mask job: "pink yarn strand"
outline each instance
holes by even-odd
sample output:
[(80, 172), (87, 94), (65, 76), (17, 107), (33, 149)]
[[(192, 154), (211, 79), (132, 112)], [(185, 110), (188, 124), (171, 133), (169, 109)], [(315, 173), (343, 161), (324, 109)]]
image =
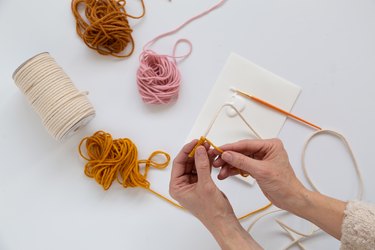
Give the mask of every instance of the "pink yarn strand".
[[(148, 104), (167, 104), (177, 99), (178, 97), (181, 81), (181, 75), (178, 69), (176, 59), (184, 60), (186, 58), (192, 53), (192, 45), (190, 41), (186, 39), (179, 39), (175, 44), (173, 48), (173, 55), (161, 55), (149, 49), (155, 43), (162, 38), (176, 33), (193, 21), (206, 15), (223, 5), (226, 0), (220, 0), (219, 2), (203, 12), (189, 19), (176, 28), (168, 32), (162, 34), (149, 41), (143, 48), (143, 50), (139, 57), (140, 65), (137, 71), (137, 83), (139, 92), (143, 101)], [(183, 55), (179, 56), (176, 55), (176, 51), (179, 44), (184, 43), (189, 46), (188, 52)]]

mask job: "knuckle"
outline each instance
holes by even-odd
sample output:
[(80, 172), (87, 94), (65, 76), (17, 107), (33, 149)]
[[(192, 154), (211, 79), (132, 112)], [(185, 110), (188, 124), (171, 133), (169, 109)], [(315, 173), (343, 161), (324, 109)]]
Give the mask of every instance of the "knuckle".
[(258, 170), (258, 175), (259, 175), (265, 178), (269, 178), (272, 177), (273, 174), (273, 170), (272, 172), (269, 168), (264, 167), (260, 167)]
[(242, 156), (238, 158), (236, 162), (237, 167), (242, 169), (242, 168), (246, 167), (246, 158), (243, 156)]
[(236, 143), (241, 144), (246, 144), (252, 140), (248, 139), (243, 139), (241, 140), (240, 140)]
[(170, 194), (172, 198), (175, 198), (175, 194), (174, 189), (173, 191), (170, 187), (169, 191), (169, 195)]
[(271, 138), (271, 143), (277, 147), (278, 148), (279, 148), (283, 149), (284, 147), (283, 142), (278, 138), (273, 138), (272, 140)]
[(173, 185), (169, 185), (169, 193), (171, 196), (175, 196), (174, 195), (175, 192), (173, 187), (171, 186)]
[(240, 148), (245, 149), (249, 147), (253, 141), (252, 139), (243, 139), (239, 141), (236, 144), (236, 146)]
[(281, 145), (282, 143), (282, 141), (278, 138), (275, 138), (271, 139), (271, 142), (277, 145)]
[(196, 168), (203, 169), (209, 168), (210, 166), (208, 159), (207, 159), (203, 157), (204, 158), (198, 158), (196, 162)]
[(181, 164), (181, 159), (180, 159), (176, 157), (176, 158), (173, 159), (172, 163), (173, 167), (175, 165)]
[(173, 199), (174, 197), (175, 200), (179, 200), (180, 197), (179, 196), (178, 192), (177, 192), (172, 188), (170, 188), (169, 193)]
[(195, 154), (196, 161), (199, 163), (200, 163), (204, 162), (204, 158), (205, 159), (203, 155), (199, 153)]
[(209, 183), (205, 183), (203, 186), (203, 189), (206, 194), (211, 194), (215, 192), (216, 190), (216, 186), (211, 183), (207, 182)]
[(173, 158), (172, 165), (175, 165), (177, 161), (176, 162), (176, 157), (174, 160)]

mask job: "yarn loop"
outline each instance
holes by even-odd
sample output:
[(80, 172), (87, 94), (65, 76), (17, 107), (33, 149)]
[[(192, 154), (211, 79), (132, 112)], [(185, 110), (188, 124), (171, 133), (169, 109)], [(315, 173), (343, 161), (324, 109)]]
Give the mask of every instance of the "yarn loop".
[[(102, 55), (110, 55), (121, 58), (130, 56), (134, 51), (134, 40), (132, 36), (132, 29), (129, 24), (128, 17), (134, 19), (141, 19), (145, 14), (144, 0), (141, 0), (143, 11), (140, 16), (133, 16), (128, 14), (125, 9), (126, 1), (118, 0), (73, 0), (71, 6), (73, 14), (76, 20), (76, 29), (77, 33), (83, 40), (88, 47), (95, 50)], [(84, 4), (85, 10), (85, 18), (82, 17), (79, 12), (79, 7)], [(131, 47), (125, 54), (121, 54), (128, 46), (129, 44)]]

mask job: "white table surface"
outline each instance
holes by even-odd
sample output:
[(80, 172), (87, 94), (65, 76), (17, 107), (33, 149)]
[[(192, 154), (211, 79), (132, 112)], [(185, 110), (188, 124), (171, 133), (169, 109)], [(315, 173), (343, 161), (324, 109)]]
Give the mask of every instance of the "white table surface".
[[(81, 138), (100, 129), (110, 132), (116, 137), (129, 137), (137, 144), (142, 158), (147, 157), (153, 150), (164, 149), (174, 156), (183, 144), (209, 92), (229, 54), (233, 51), (302, 87), (303, 91), (296, 103), (293, 112), (326, 128), (331, 128), (343, 132), (351, 143), (363, 173), (365, 184), (365, 200), (375, 202), (374, 122), (375, 118), (375, 3), (371, 0), (346, 1), (338, 0), (298, 1), (229, 0), (222, 8), (188, 26), (177, 35), (161, 41), (153, 48), (162, 53), (170, 53), (175, 39), (182, 37), (190, 39), (195, 47), (192, 55), (179, 65), (183, 78), (180, 97), (176, 104), (168, 106), (150, 106), (143, 104), (137, 92), (135, 77), (141, 46), (155, 36), (174, 27), (186, 19), (216, 2), (212, 0), (169, 1), (163, 0), (146, 1), (147, 14), (142, 20), (133, 22), (136, 51), (131, 58), (123, 60), (102, 56), (87, 48), (77, 35), (69, 1), (38, 1), (0, 0), (0, 249), (92, 249), (218, 249), (217, 244), (207, 231), (194, 217), (167, 204), (142, 189), (124, 189), (116, 183), (107, 193), (83, 172), (84, 163), (77, 155), (77, 145)], [(84, 129), (64, 143), (55, 142), (46, 132), (37, 116), (14, 84), (11, 75), (18, 65), (28, 58), (42, 51), (48, 51), (66, 71), (79, 89), (90, 91), (89, 97), (97, 110), (97, 117)], [(323, 137), (313, 141), (308, 161), (313, 179), (324, 193), (343, 199), (351, 199), (356, 195), (357, 183), (353, 169), (345, 150), (337, 141)], [(306, 183), (301, 171), (300, 156), (303, 143), (312, 130), (288, 119), (280, 135), (284, 142), (297, 175)], [(252, 190), (231, 179), (220, 186), (228, 195), (239, 214), (259, 206), (264, 199), (258, 189)], [(253, 235), (266, 249), (279, 249), (291, 242), (270, 217), (256, 225)], [(149, 177), (153, 189), (168, 195), (170, 168), (164, 171), (152, 170)], [(326, 235), (322, 234), (304, 242), (309, 249), (338, 249), (339, 242)], [(139, 13), (140, 7), (137, 0), (129, 0), (128, 12)], [(299, 219), (286, 217), (297, 228), (308, 228)], [(250, 224), (250, 219), (243, 222), (244, 227)]]

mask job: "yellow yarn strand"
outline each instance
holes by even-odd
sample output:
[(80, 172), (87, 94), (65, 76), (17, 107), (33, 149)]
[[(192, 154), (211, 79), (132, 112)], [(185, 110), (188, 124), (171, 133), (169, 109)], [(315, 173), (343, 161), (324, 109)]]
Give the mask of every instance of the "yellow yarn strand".
[[(87, 161), (84, 170), (85, 175), (92, 178), (107, 191), (116, 179), (124, 188), (133, 187), (141, 187), (174, 206), (181, 209), (186, 209), (179, 204), (150, 188), (150, 183), (147, 179), (148, 172), (151, 167), (158, 169), (164, 169), (170, 164), (170, 155), (162, 150), (154, 151), (146, 160), (138, 160), (138, 151), (136, 145), (128, 138), (113, 139), (111, 135), (103, 131), (98, 131), (91, 136), (83, 138), (80, 143), (78, 149), (80, 156)], [(189, 155), (194, 155), (195, 149), (200, 145), (207, 142), (217, 150), (222, 153), (223, 151), (208, 140), (202, 137)], [(241, 220), (266, 209), (272, 205), (271, 203), (263, 207), (238, 218)], [(165, 162), (158, 162), (153, 159), (158, 156), (164, 156)], [(82, 148), (85, 143), (86, 154), (82, 153)], [(141, 166), (144, 165), (144, 170), (141, 174)]]
[[(213, 144), (210, 140), (203, 136), (202, 135), (193, 149), (189, 154), (188, 157), (192, 158), (193, 157), (198, 146), (202, 145), (207, 142), (210, 146), (212, 146), (215, 150), (221, 154), (224, 152), (223, 150)], [(240, 175), (244, 177), (248, 177), (249, 175), (250, 174), (240, 169), (238, 169)]]
[(192, 151), (189, 153), (188, 157), (190, 158), (194, 157), (195, 152), (198, 146), (202, 145), (206, 142), (210, 145), (217, 151), (221, 154), (223, 153), (223, 150), (222, 150), (216, 146), (209, 140), (206, 137), (202, 136), (201, 136), (197, 143), (194, 147)]
[(250, 212), (238, 218), (238, 220), (241, 220), (249, 217), (253, 215), (263, 211), (267, 209), (273, 205), (271, 202), (266, 205), (260, 208)]

